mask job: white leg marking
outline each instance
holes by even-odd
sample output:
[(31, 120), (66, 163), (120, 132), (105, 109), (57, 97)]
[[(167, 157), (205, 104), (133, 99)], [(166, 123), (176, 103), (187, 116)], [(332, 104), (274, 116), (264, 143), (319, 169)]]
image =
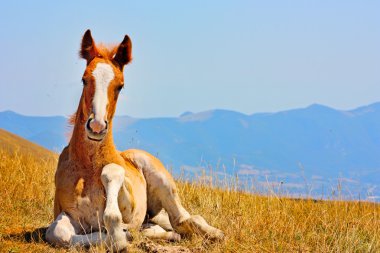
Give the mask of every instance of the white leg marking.
[(168, 231), (172, 231), (173, 229), (173, 227), (171, 225), (168, 214), (163, 208), (156, 216), (151, 219), (150, 219), (153, 223), (157, 224), (164, 229)]
[(148, 224), (143, 228), (142, 233), (147, 237), (153, 239), (159, 239), (171, 241), (180, 241), (181, 237), (180, 235), (172, 231), (167, 231), (165, 230), (161, 227), (158, 225)]
[[(211, 239), (221, 239), (225, 236), (222, 231), (209, 225), (204, 218), (198, 215), (190, 215), (188, 211), (183, 207), (177, 192), (175, 184), (167, 178), (166, 174), (162, 172), (164, 167), (157, 159), (153, 164), (152, 160), (157, 158), (150, 158), (147, 154), (140, 153), (135, 156), (136, 164), (142, 169), (148, 185), (148, 193), (151, 198), (160, 200), (159, 205), (166, 210), (169, 216), (170, 223), (175, 232), (182, 234), (190, 234), (195, 233), (203, 235)], [(155, 167), (154, 163), (157, 166), (162, 166), (161, 170)]]
[(104, 242), (107, 235), (105, 233), (99, 232), (93, 232), (93, 233), (82, 235), (73, 235), (71, 240), (71, 244), (74, 246), (83, 246), (85, 247), (101, 245)]
[(48, 227), (46, 234), (46, 240), (50, 243), (56, 246), (66, 247), (75, 246), (89, 246), (93, 245), (93, 246), (101, 244), (106, 237), (105, 233), (97, 232), (93, 233), (84, 235), (77, 235), (77, 230), (75, 227), (76, 223), (67, 215), (63, 211), (52, 224)]
[(103, 63), (97, 63), (96, 67), (92, 73), (95, 80), (95, 92), (93, 100), (93, 105), (96, 122), (104, 122), (106, 115), (106, 109), (108, 102), (108, 87), (110, 83), (114, 78), (114, 73), (112, 68), (109, 64)]
[(57, 246), (62, 246), (66, 247), (70, 246), (71, 238), (72, 236), (76, 234), (76, 232), (74, 226), (71, 222), (69, 217), (64, 213), (60, 213), (62, 214), (59, 214), (55, 221), (51, 224), (47, 230), (46, 235), (46, 240), (50, 243)]
[(106, 192), (106, 205), (104, 213), (103, 218), (104, 223), (107, 230), (107, 236), (106, 241), (109, 247), (112, 247), (115, 251), (120, 250), (126, 248), (127, 242), (126, 234), (123, 230), (122, 223), (122, 216), (119, 208), (118, 201), (118, 195), (124, 181), (125, 173), (124, 168), (119, 165), (113, 163), (105, 166), (102, 171), (101, 176), (101, 180), (105, 188)]

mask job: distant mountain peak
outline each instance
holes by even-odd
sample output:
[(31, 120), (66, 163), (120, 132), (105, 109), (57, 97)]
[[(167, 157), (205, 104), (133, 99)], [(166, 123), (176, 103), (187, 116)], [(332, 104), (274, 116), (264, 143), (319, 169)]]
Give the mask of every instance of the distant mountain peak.
[(185, 117), (193, 114), (193, 112), (187, 111), (185, 112), (182, 113), (182, 115), (181, 113), (179, 117)]
[(0, 112), (1, 114), (10, 115), (19, 115), (19, 114), (13, 111), (9, 110), (5, 110), (5, 111)]
[(248, 115), (235, 111), (223, 109), (214, 109), (212, 110), (204, 111), (197, 113), (186, 112), (182, 114), (179, 118), (179, 121), (184, 122), (199, 121), (204, 121), (208, 120), (212, 118), (217, 118), (222, 119), (229, 118), (248, 117)]
[(179, 121), (182, 122), (200, 121), (204, 121), (208, 119), (212, 116), (212, 112), (214, 111), (203, 111), (205, 112), (195, 113), (184, 113), (180, 116)]
[(321, 110), (334, 110), (334, 111), (336, 110), (332, 108), (325, 105), (320, 104), (316, 103), (314, 103), (312, 104), (307, 107), (306, 108), (306, 109)]

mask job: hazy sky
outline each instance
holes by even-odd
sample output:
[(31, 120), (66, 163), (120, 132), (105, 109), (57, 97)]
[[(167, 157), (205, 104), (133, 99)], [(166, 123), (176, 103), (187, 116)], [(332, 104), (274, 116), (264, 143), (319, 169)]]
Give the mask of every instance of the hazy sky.
[(0, 111), (10, 110), (29, 115), (68, 115), (75, 111), (82, 88), (80, 80), (86, 63), (77, 56), (81, 37), (86, 29), (90, 28), (96, 42), (120, 42), (125, 34), (129, 34), (133, 43), (133, 63), (125, 68), (126, 87), (120, 97), (117, 114), (141, 117), (162, 116), (176, 116), (185, 111), (197, 112), (217, 108), (236, 110), (246, 113), (277, 111), (320, 103), (340, 109), (348, 109), (380, 100), (380, 1), (285, 0), (269, 1), (84, 1), (11, 1), (0, 2), (0, 47), (2, 51), (0, 59)]

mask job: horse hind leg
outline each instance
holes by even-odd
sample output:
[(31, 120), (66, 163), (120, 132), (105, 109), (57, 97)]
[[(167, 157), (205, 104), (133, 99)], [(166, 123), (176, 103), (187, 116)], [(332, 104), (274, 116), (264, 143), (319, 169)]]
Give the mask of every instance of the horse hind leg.
[(142, 151), (135, 151), (131, 158), (140, 169), (142, 169), (145, 178), (147, 182), (148, 198), (148, 211), (153, 218), (156, 215), (164, 208), (168, 214), (171, 225), (177, 233), (186, 235), (199, 234), (213, 240), (220, 240), (224, 238), (224, 235), (222, 231), (209, 225), (204, 218), (198, 215), (190, 215), (188, 211), (182, 206), (176, 187), (174, 180), (169, 173), (158, 159), (151, 155)]
[(164, 229), (168, 231), (172, 231), (174, 230), (172, 226), (171, 225), (169, 217), (167, 212), (163, 209), (159, 212), (159, 213), (152, 218), (150, 219), (150, 223), (151, 222), (158, 225)]
[(169, 220), (168, 213), (164, 210), (162, 209), (159, 213), (152, 218), (148, 220), (148, 223), (143, 224), (142, 229), (142, 231), (143, 235), (151, 239), (160, 239), (170, 241), (180, 241), (181, 237), (178, 233), (174, 232)]
[(103, 219), (107, 232), (106, 243), (109, 248), (116, 252), (121, 251), (126, 249), (127, 245), (127, 231), (123, 230), (122, 219), (122, 215), (119, 208), (118, 203), (118, 195), (124, 181), (125, 172), (123, 167), (114, 163), (106, 165), (102, 170), (101, 177), (102, 184), (104, 185), (106, 193), (106, 205), (105, 210), (103, 215)]
[(159, 239), (169, 241), (176, 241), (174, 242), (180, 241), (181, 237), (179, 234), (173, 231), (167, 231), (163, 228), (157, 224), (149, 223), (148, 224), (144, 224), (142, 228), (142, 234), (147, 237), (151, 239)]
[(162, 195), (162, 201), (163, 207), (168, 213), (170, 222), (175, 231), (179, 233), (179, 234), (188, 235), (196, 234), (201, 235), (211, 240), (222, 240), (224, 237), (224, 233), (220, 230), (208, 224), (202, 216), (198, 215), (191, 215), (185, 210), (181, 204), (180, 200), (176, 192), (171, 195)]

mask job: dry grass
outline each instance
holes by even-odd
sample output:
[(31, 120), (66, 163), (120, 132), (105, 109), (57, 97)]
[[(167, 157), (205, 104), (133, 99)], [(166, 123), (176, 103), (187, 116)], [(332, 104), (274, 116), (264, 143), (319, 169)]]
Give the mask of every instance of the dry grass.
[[(195, 214), (201, 214), (213, 225), (225, 231), (226, 238), (224, 242), (212, 243), (197, 236), (183, 240), (180, 244), (158, 242), (162, 245), (173, 245), (186, 247), (195, 252), (380, 252), (380, 208), (379, 204), (360, 202), (297, 200), (271, 196), (260, 196), (229, 190), (216, 189), (206, 185), (179, 182), (178, 187), (185, 207)], [(36, 155), (36, 151), (26, 152), (17, 152), (2, 148), (0, 144), (0, 252), (67, 252), (67, 249), (54, 249), (36, 236), (37, 233), (27, 233), (46, 226), (53, 220), (53, 177), (57, 160), (57, 155), (50, 153), (44, 156)], [(146, 252), (138, 246), (145, 241), (139, 234), (135, 233), (135, 238), (129, 252)], [(105, 251), (101, 248), (93, 248), (86, 251), (94, 252)], [(81, 249), (71, 249), (70, 252), (81, 252), (87, 250)]]

